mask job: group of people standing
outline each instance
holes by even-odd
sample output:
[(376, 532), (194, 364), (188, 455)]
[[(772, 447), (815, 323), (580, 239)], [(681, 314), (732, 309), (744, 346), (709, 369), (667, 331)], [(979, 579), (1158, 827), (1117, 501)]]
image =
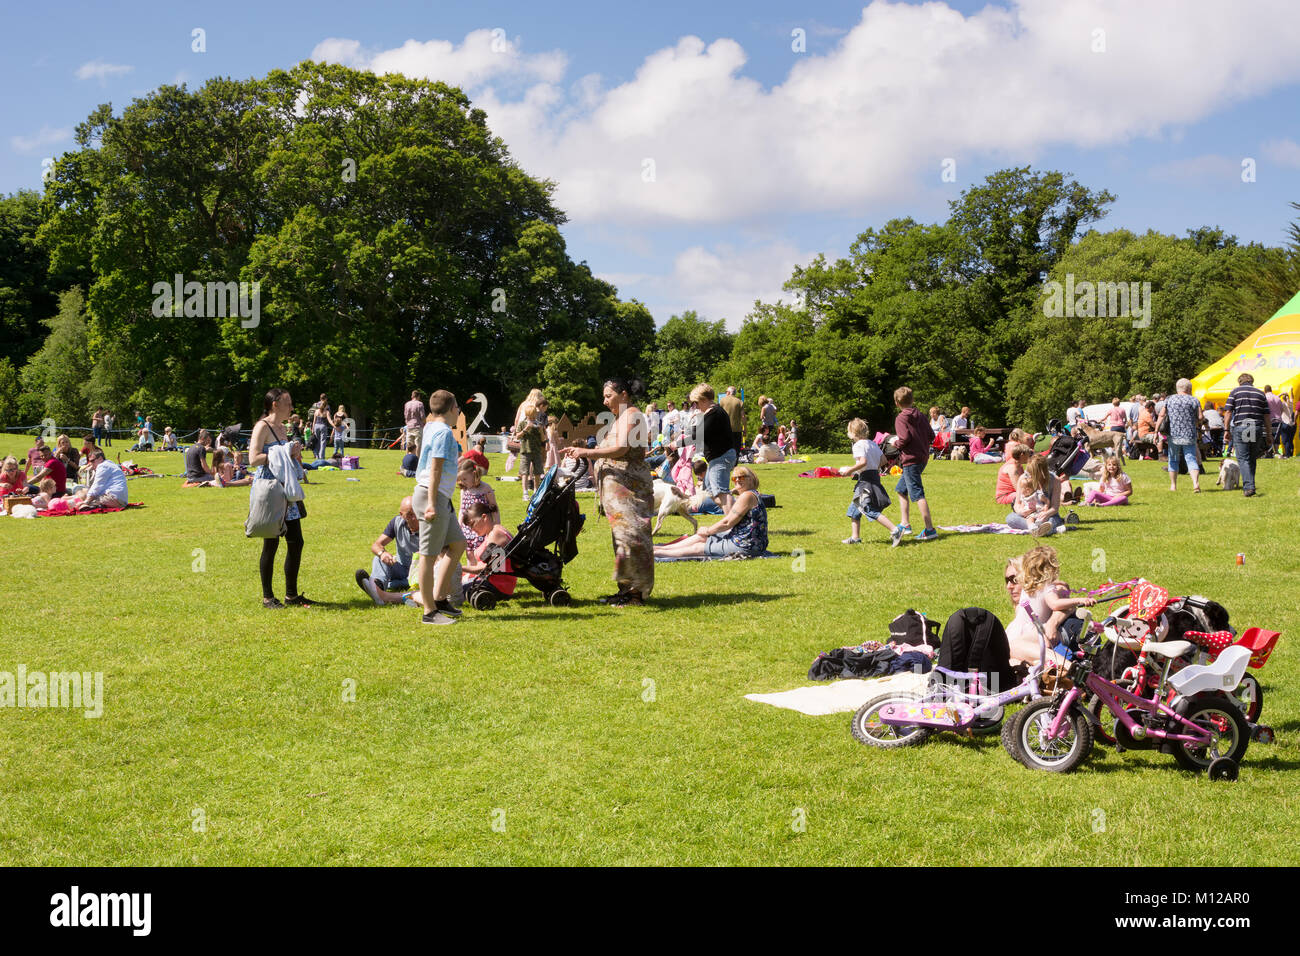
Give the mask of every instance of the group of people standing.
[[(1139, 395), (1127, 410), (1116, 397), (1100, 422), (1110, 431), (1124, 434), (1131, 453), (1140, 453), (1144, 445), (1166, 458), (1172, 490), (1176, 490), (1178, 476), (1184, 467), (1190, 476), (1194, 493), (1200, 493), (1200, 475), (1204, 470), (1202, 449), (1207, 443), (1213, 452), (1233, 453), (1239, 467), (1244, 497), (1253, 497), (1256, 492), (1256, 462), (1276, 454), (1286, 459), (1294, 453), (1297, 409), (1289, 395), (1276, 395), (1268, 384), (1261, 390), (1255, 386), (1252, 374), (1242, 372), (1220, 411), (1212, 401), (1203, 405), (1192, 393), (1192, 382), (1186, 378), (1178, 379), (1175, 394), (1145, 399)], [(1066, 413), (1071, 427), (1084, 421), (1082, 400)]]

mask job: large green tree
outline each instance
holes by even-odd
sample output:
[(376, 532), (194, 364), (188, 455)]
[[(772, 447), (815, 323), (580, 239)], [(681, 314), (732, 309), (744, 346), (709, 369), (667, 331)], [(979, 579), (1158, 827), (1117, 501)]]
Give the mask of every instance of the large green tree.
[(86, 428), (91, 420), (86, 406), (85, 385), (91, 370), (84, 296), (78, 287), (59, 295), (59, 308), (55, 316), (45, 321), (48, 333), (42, 345), (21, 370), (23, 392), (18, 413), (33, 419), (51, 418), (59, 429)]
[(567, 414), (575, 423), (589, 411), (600, 411), (602, 394), (601, 359), (598, 350), (581, 343), (550, 344), (543, 352), (539, 382), (547, 397), (550, 413), (559, 416)]
[[(1077, 306), (1064, 316), (1052, 297), (1057, 289), (1044, 287), (1026, 325), (1030, 345), (1014, 363), (1008, 381), (1009, 418), (1017, 424), (1041, 430), (1051, 417), (1061, 418), (1072, 400), (1100, 402), (1137, 393), (1172, 392), (1177, 378), (1193, 376), (1223, 353), (1219, 342), (1227, 338), (1233, 345), (1253, 327), (1252, 320), (1220, 313), (1215, 293), (1229, 282), (1235, 258), (1251, 254), (1234, 243), (1206, 243), (1199, 232), (1182, 239), (1153, 232), (1138, 236), (1126, 230), (1088, 233), (1061, 258), (1049, 276), (1065, 290), (1070, 276)], [(1109, 289), (1090, 303), (1086, 292), (1096, 292), (1099, 284), (1129, 285), (1128, 315), (1114, 316)], [(1132, 296), (1132, 283), (1137, 283), (1139, 306)], [(1143, 292), (1144, 284), (1150, 288), (1149, 301)]]
[[(601, 349), (602, 361), (639, 356), (654, 330), (644, 306), (618, 301), (616, 290), (568, 258), (558, 228), (565, 216), (551, 203), (552, 184), (527, 176), (462, 92), (442, 84), (307, 62), (258, 80), (211, 80), (197, 91), (165, 86), (116, 114), (106, 105), (77, 129), (78, 150), (58, 160), (48, 192), (51, 213), (41, 233), (56, 263), (69, 267), (93, 262), (95, 274), (89, 293), (92, 343), (120, 343), (108, 381), (116, 388), (133, 379), (154, 409), (185, 425), (241, 417), (258, 408), (257, 397), (268, 384), (286, 385), (303, 401), (321, 390), (348, 404), (358, 422), (394, 420), (412, 386), (486, 393), (491, 407), (506, 406), (537, 376), (547, 343), (587, 340)], [(201, 283), (249, 283), (258, 283), (260, 316), (191, 315), (158, 307), (156, 286), (177, 276)]]
[(52, 274), (48, 255), (36, 239), (43, 215), (41, 194), (31, 191), (21, 191), (16, 194), (0, 198), (0, 358), (8, 360), (16, 369), (40, 348), (47, 331), (43, 321), (53, 315), (57, 308), (58, 294), (78, 281), (88, 283), (88, 274), (66, 269)]
[[(725, 321), (710, 322), (701, 318), (692, 310), (673, 316), (657, 332), (645, 356), (645, 365), (648, 371), (647, 387), (652, 396), (675, 397), (686, 394), (693, 386), (706, 380), (713, 371), (730, 356), (734, 337), (726, 331)], [(715, 389), (721, 391), (723, 383), (714, 382)]]

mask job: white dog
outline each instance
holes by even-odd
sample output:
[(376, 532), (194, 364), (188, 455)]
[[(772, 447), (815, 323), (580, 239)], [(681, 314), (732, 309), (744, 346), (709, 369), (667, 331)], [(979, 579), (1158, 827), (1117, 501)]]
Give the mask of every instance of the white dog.
[(953, 446), (948, 454), (951, 461), (968, 460), (969, 448), (965, 445), (959, 444)]
[(1223, 459), (1216, 484), (1229, 491), (1237, 489), (1240, 484), (1240, 471), (1238, 463), (1231, 459)]
[(656, 477), (653, 483), (654, 504), (657, 518), (651, 534), (658, 533), (663, 521), (668, 515), (677, 514), (687, 519), (692, 525), (694, 530), (698, 530), (698, 520), (688, 511), (694, 498), (689, 498), (674, 484), (667, 483)]

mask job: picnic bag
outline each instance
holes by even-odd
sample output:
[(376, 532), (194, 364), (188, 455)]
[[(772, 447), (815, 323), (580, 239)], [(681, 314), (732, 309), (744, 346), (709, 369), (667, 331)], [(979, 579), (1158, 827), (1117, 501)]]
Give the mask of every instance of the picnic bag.
[(250, 505), (249, 514), (245, 524), (245, 537), (268, 538), (278, 537), (286, 531), (285, 518), (288, 507), (288, 502), (284, 489), (279, 480), (273, 477), (255, 477), (250, 487)]

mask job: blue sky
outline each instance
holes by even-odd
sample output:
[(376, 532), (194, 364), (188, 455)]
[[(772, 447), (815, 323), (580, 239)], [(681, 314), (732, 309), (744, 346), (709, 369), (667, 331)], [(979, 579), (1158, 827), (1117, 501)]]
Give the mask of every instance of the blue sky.
[[(124, 13), (107, 4), (9, 5), (0, 42), (0, 193), (40, 186), (42, 160), (70, 147), (72, 128), (102, 101), (120, 108), (161, 83), (259, 75), (313, 57), (442, 79), (464, 86), (527, 171), (556, 180), (571, 255), (649, 306), (659, 322), (689, 307), (736, 327), (755, 299), (775, 300), (792, 266), (819, 253), (842, 256), (857, 233), (895, 216), (942, 220), (949, 200), (993, 170), (1015, 164), (1063, 170), (1118, 197), (1104, 226), (1175, 233), (1214, 224), (1247, 240), (1280, 244), (1300, 191), (1300, 9), (1292, 0), (1186, 0), (891, 4), (792, 2), (610, 4), (263, 2), (218, 3), (135, 3)], [(194, 28), (205, 30), (206, 52), (191, 51)], [(1254, 182), (1243, 182), (1242, 162), (1253, 160)], [(947, 159), (956, 181), (942, 178)]]

